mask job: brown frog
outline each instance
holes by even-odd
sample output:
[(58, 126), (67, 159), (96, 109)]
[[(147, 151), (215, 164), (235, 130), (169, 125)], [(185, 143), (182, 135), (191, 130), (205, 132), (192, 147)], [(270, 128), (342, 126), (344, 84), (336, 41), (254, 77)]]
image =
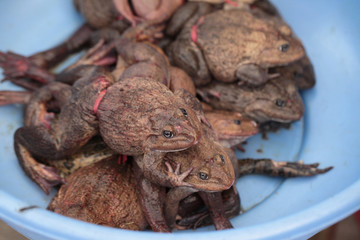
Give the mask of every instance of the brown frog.
[(131, 164), (118, 164), (115, 158), (110, 158), (80, 169), (72, 174), (67, 179), (67, 183), (63, 185), (47, 207), (47, 209), (57, 213), (91, 223), (113, 227), (134, 230), (145, 230), (148, 225), (147, 221), (141, 207), (141, 203), (136, 191), (137, 187), (135, 179), (131, 170)]
[(253, 120), (243, 116), (240, 112), (234, 112), (219, 110), (213, 110), (211, 111), (205, 111), (205, 116), (213, 128), (217, 139), (220, 144), (225, 147), (229, 148), (237, 146), (251, 136), (257, 134), (259, 130), (258, 124)]
[(259, 87), (239, 86), (236, 84), (227, 84), (218, 82), (214, 82), (204, 87), (198, 88), (198, 92), (204, 101), (216, 109), (234, 111), (239, 112), (245, 116), (250, 118), (260, 123), (271, 121), (284, 122), (284, 123), (298, 120), (304, 115), (304, 107), (302, 99), (295, 86), (291, 81), (281, 76), (282, 77), (275, 78), (269, 81), (265, 84)]
[[(202, 133), (199, 120), (193, 110), (179, 97), (168, 89), (162, 82), (167, 82), (169, 77), (167, 64), (162, 56), (148, 45), (129, 41), (119, 40), (117, 47), (118, 53), (128, 66), (116, 82), (111, 74), (103, 69), (95, 67), (83, 72), (81, 78), (73, 84), (71, 98), (62, 105), (56, 121), (52, 122), (50, 129), (43, 126), (26, 126), (17, 130), (15, 134), (15, 147), (18, 158), (27, 173), (47, 192), (54, 183), (51, 179), (47, 185), (46, 174), (41, 176), (41, 185), (37, 175), (39, 171), (26, 164), (27, 159), (31, 156), (48, 159), (59, 159), (75, 153), (93, 137), (99, 133), (106, 143), (113, 151), (127, 155), (144, 155), (145, 166), (150, 169), (146, 172), (156, 179), (156, 174), (160, 172), (155, 169), (156, 161), (161, 160), (160, 156), (165, 152), (178, 151), (186, 149), (198, 143)], [(157, 178), (161, 182), (165, 181), (172, 186), (180, 186), (184, 183), (176, 174), (169, 172), (169, 179)], [(34, 145), (35, 141), (40, 143)]]
[(291, 32), (283, 32), (274, 25), (267, 22), (260, 18), (256, 17), (250, 12), (242, 9), (222, 10), (211, 12), (213, 10), (205, 3), (188, 3), (181, 8), (191, 8), (190, 14), (186, 17), (174, 14), (172, 20), (177, 27), (173, 27), (171, 21), (167, 32), (171, 34), (180, 28), (176, 17), (186, 21), (186, 23), (174, 42), (169, 46), (168, 51), (169, 57), (173, 64), (182, 68), (193, 78), (197, 86), (207, 84), (213, 76), (217, 81), (232, 82), (239, 80), (255, 85), (261, 85), (269, 79), (267, 71), (269, 67), (281, 66), (297, 60), (304, 56), (304, 49), (300, 41), (292, 36)]

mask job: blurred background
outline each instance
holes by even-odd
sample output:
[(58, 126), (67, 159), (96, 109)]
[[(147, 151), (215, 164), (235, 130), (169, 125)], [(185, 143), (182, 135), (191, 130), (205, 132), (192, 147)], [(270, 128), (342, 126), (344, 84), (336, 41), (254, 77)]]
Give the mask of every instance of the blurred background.
[[(338, 223), (333, 225), (312, 237), (310, 240), (360, 240), (360, 211), (348, 217)], [(0, 240), (26, 240), (27, 238), (18, 233), (10, 227), (4, 222), (0, 220)]]

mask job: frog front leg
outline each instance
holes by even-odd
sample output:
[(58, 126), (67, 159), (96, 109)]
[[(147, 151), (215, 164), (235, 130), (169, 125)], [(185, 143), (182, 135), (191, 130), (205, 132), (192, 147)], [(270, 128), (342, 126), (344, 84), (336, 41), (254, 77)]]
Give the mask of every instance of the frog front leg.
[(324, 173), (329, 171), (334, 167), (328, 167), (324, 169), (318, 169), (319, 163), (310, 164), (306, 164), (298, 162), (282, 162), (274, 161), (270, 159), (240, 159), (237, 163), (237, 168), (239, 171), (239, 176), (242, 176), (250, 174), (265, 174), (271, 176), (291, 177), (306, 176), (313, 176)]
[(250, 85), (253, 85), (258, 86), (264, 84), (269, 78), (267, 73), (267, 69), (261, 68), (259, 65), (250, 63), (243, 63), (238, 66), (237, 67), (235, 74), (236, 78), (240, 80), (239, 84), (244, 83), (246, 83)]
[(177, 165), (175, 171), (171, 165), (163, 160), (166, 153), (164, 153), (157, 151), (146, 151), (142, 159), (140, 158), (136, 158), (139, 166), (142, 170), (145, 177), (146, 178), (153, 183), (163, 186), (170, 187), (193, 187), (193, 185), (185, 182), (184, 180), (191, 172), (194, 168), (190, 168), (180, 174), (180, 164)]

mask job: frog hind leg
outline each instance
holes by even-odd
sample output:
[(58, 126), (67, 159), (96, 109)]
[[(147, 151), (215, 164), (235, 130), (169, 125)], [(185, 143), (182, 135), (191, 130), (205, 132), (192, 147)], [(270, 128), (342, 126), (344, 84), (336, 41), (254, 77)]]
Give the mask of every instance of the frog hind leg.
[(138, 188), (138, 192), (142, 208), (146, 218), (150, 225), (153, 231), (160, 232), (171, 232), (170, 228), (167, 224), (163, 212), (163, 208), (165, 197), (165, 188), (154, 184), (150, 182), (150, 181), (143, 177), (141, 169), (140, 169), (135, 162), (133, 165), (133, 169), (137, 183)]
[(54, 75), (49, 72), (45, 69), (38, 66), (28, 58), (18, 54), (11, 52), (3, 53), (5, 52), (0, 52), (0, 66), (3, 70), (3, 74), (5, 77), (3, 81), (8, 79), (17, 78), (29, 78), (41, 83), (46, 84), (54, 81)]
[(180, 201), (193, 193), (198, 191), (196, 189), (183, 187), (179, 187), (177, 188), (171, 188), (167, 194), (164, 208), (164, 212), (167, 224), (172, 227), (176, 227), (176, 218), (178, 213)]
[(29, 57), (28, 59), (35, 63), (37, 66), (48, 69), (53, 67), (58, 64), (71, 54), (76, 52), (80, 50), (86, 46), (89, 42), (93, 32), (89, 25), (84, 24), (76, 30), (68, 39), (56, 46), (47, 50), (37, 53)]
[(214, 224), (216, 230), (230, 229), (233, 228), (233, 227), (228, 218), (226, 217), (223, 203), (222, 199), (221, 192), (199, 192), (199, 193), (205, 204), (208, 208), (210, 215), (211, 218)]
[[(177, 229), (194, 229), (205, 226), (212, 225), (213, 221), (211, 217), (207, 208), (204, 208), (200, 211), (194, 214), (187, 214), (187, 212), (192, 213), (195, 211), (187, 211), (187, 209), (191, 209), (185, 201), (181, 203), (181, 213), (179, 219), (176, 223)], [(227, 190), (222, 192), (223, 206), (226, 218), (230, 219), (231, 218), (239, 215), (241, 209), (240, 202), (240, 198), (235, 186), (233, 186)], [(195, 201), (202, 201), (196, 194), (191, 197), (196, 200), (188, 202), (195, 205)], [(198, 210), (202, 207), (197, 207)]]
[(313, 176), (325, 173), (331, 170), (333, 166), (322, 169), (318, 169), (319, 163), (310, 164), (306, 164), (299, 162), (288, 162), (274, 161), (270, 159), (242, 159), (238, 161), (238, 168), (240, 172), (240, 176), (251, 174), (263, 174), (271, 176), (291, 177), (308, 176)]
[(56, 169), (38, 162), (32, 157), (30, 153), (25, 147), (15, 140), (14, 146), (16, 155), (17, 155), (18, 161), (20, 165), (24, 171), (35, 183), (39, 185), (42, 190), (47, 194), (49, 194), (51, 187), (61, 184), (65, 183), (65, 180), (58, 175)]

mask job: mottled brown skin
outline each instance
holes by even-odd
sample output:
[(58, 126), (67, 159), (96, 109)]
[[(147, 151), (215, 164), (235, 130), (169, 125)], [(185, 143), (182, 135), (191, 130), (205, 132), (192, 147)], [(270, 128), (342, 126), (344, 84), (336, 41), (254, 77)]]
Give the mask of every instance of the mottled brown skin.
[[(46, 159), (60, 159), (75, 153), (95, 135), (100, 134), (108, 146), (115, 152), (127, 155), (140, 155), (145, 154), (147, 173), (155, 176), (159, 171), (153, 169), (157, 162), (162, 161), (161, 156), (163, 152), (180, 151), (194, 145), (199, 141), (202, 134), (199, 121), (193, 110), (179, 97), (168, 89), (162, 82), (167, 83), (169, 77), (167, 63), (159, 53), (146, 44), (132, 42), (121, 38), (117, 44), (117, 50), (128, 66), (116, 82), (110, 73), (101, 68), (92, 68), (88, 71), (83, 72), (83, 76), (73, 84), (71, 98), (63, 104), (56, 120), (51, 126), (51, 130), (41, 125), (37, 126), (23, 127), (17, 130), (15, 134), (16, 145), (28, 150), (34, 156)], [(182, 182), (175, 175), (167, 179), (169, 185), (181, 186)], [(35, 170), (29, 165), (23, 169), (31, 176)], [(50, 187), (41, 183), (44, 192), (48, 192)], [(19, 157), (20, 162), (25, 162), (24, 158)], [(34, 140), (40, 144), (33, 145)], [(159, 181), (165, 181), (162, 177)], [(99, 100), (101, 93), (103, 97)]]
[(308, 56), (305, 56), (299, 60), (290, 64), (287, 66), (281, 67), (277, 67), (269, 70), (274, 73), (278, 73), (288, 79), (292, 80), (297, 87), (301, 90), (305, 90), (314, 87), (316, 80), (314, 69), (312, 64)]
[(120, 13), (116, 7), (113, 0), (105, 0), (101, 1), (93, 0), (85, 0), (87, 1), (79, 0), (74, 0), (74, 4), (77, 9), (84, 17), (89, 25), (97, 29), (106, 27), (110, 26), (114, 22), (115, 22), (120, 15)]
[(240, 112), (234, 112), (219, 110), (213, 110), (211, 111), (205, 111), (205, 116), (211, 125), (214, 130), (217, 139), (220, 144), (225, 147), (229, 148), (237, 146), (251, 136), (257, 134), (259, 130), (258, 125), (255, 121), (243, 116)]
[(304, 106), (300, 95), (297, 90), (296, 86), (289, 80), (283, 77), (279, 77), (271, 80), (259, 87), (239, 86), (235, 83), (229, 84), (214, 82), (206, 86), (197, 89), (203, 100), (214, 108), (221, 110), (226, 110), (239, 112), (245, 116), (251, 118), (259, 123), (263, 123), (269, 121), (275, 121), (285, 123), (298, 120), (304, 115)]
[(54, 212), (83, 221), (106, 226), (134, 230), (145, 230), (148, 225), (146, 218), (142, 211), (140, 201), (136, 191), (136, 182), (131, 169), (131, 164), (125, 164), (119, 165), (115, 158), (110, 158), (80, 169), (67, 178), (67, 183), (62, 186), (57, 194), (49, 204), (48, 209)]
[[(254, 85), (258, 85), (262, 84), (268, 80), (267, 68), (277, 66), (285, 65), (301, 58), (305, 54), (304, 49), (300, 41), (296, 38), (292, 37), (292, 33), (282, 31), (275, 25), (254, 16), (249, 11), (239, 9), (223, 10), (205, 14), (194, 14), (186, 23), (177, 38), (168, 48), (168, 53), (172, 62), (176, 65), (184, 69), (194, 79), (196, 86), (208, 83), (212, 75), (217, 81), (230, 82), (240, 80)], [(204, 3), (197, 3), (199, 8), (207, 4)], [(181, 49), (187, 49), (181, 54)], [(201, 54), (195, 54), (201, 52)]]
[(184, 70), (193, 80), (196, 86), (203, 85), (211, 81), (211, 75), (201, 49), (191, 40), (191, 30), (193, 25), (195, 25), (200, 17), (214, 11), (210, 4), (202, 3), (194, 3), (188, 2), (179, 8), (174, 14), (167, 26), (166, 33), (169, 35), (173, 36), (178, 33), (175, 40), (167, 47), (166, 51), (172, 64)]
[(170, 69), (170, 77), (171, 79), (170, 84), (170, 88), (173, 92), (179, 89), (184, 89), (190, 93), (195, 96), (196, 95), (196, 91), (195, 86), (192, 80), (186, 73), (186, 72), (179, 68), (171, 66)]

